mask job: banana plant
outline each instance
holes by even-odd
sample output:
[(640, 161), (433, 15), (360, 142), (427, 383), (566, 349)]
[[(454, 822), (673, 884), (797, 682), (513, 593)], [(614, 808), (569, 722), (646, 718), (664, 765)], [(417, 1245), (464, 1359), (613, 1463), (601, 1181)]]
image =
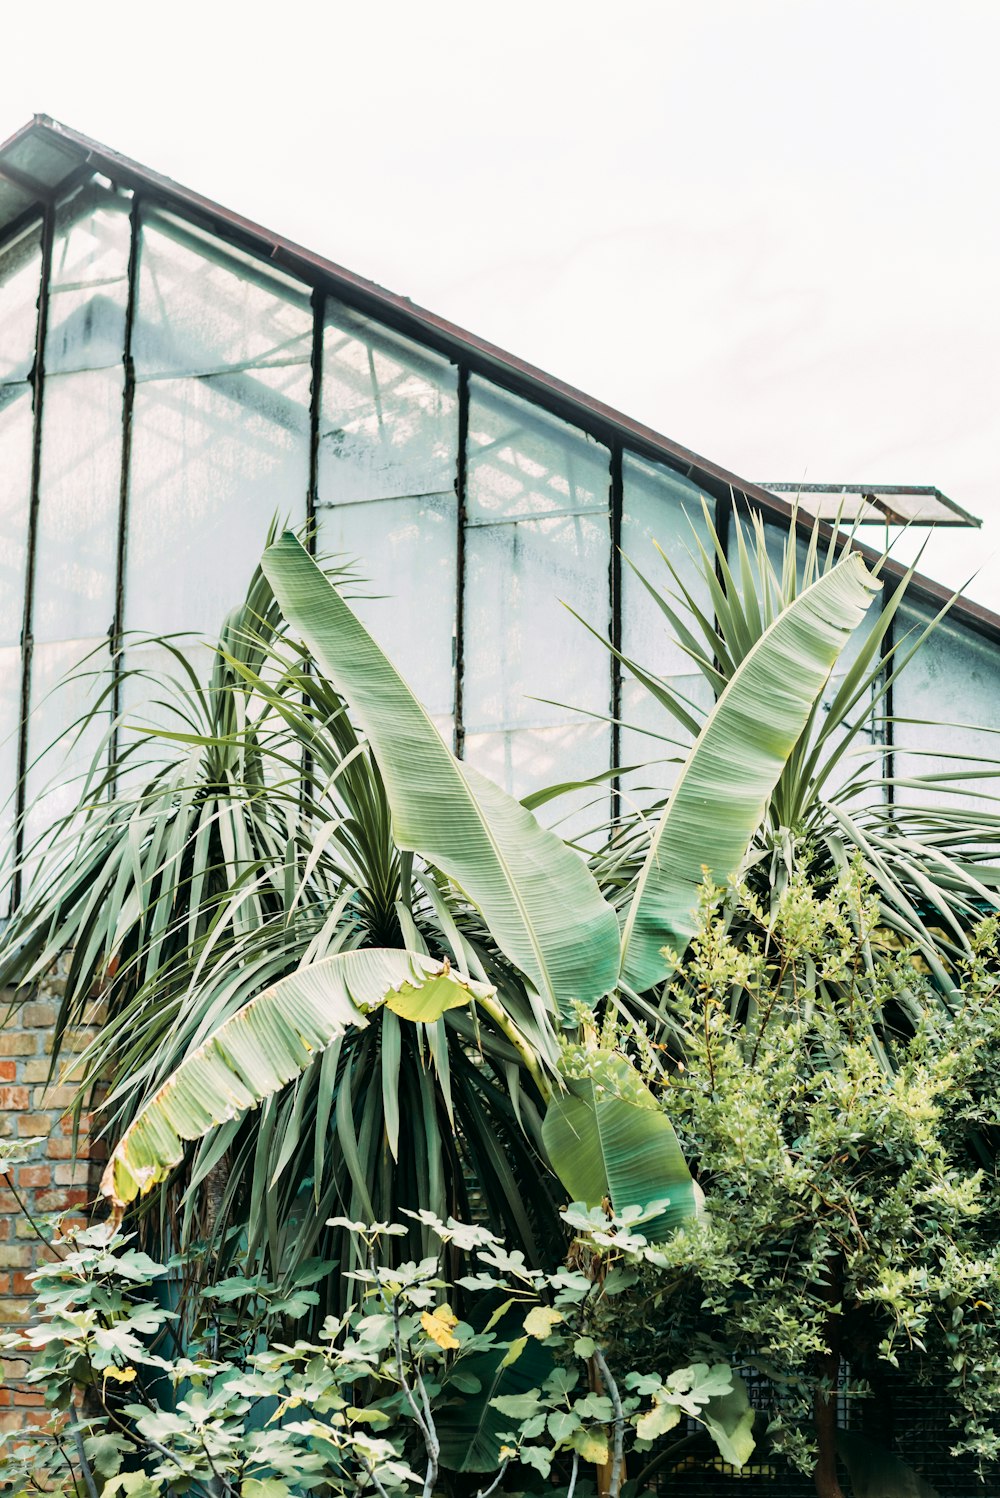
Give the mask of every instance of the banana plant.
[[(737, 873), (765, 808), (836, 661), (879, 587), (857, 555), (847, 555), (774, 618), (743, 658), (698, 736), (662, 814), (631, 892), (622, 927), (585, 863), (517, 801), (456, 759), (405, 682), (297, 538), (288, 532), (265, 552), (262, 566), (291, 632), (300, 638), (365, 735), (379, 769), (397, 846), (478, 913), (503, 957), (523, 976), (537, 1035), (551, 1035), (551, 1044), (532, 1045), (512, 1016), (486, 988), (452, 976), (442, 991), (457, 983), (498, 1027), (549, 1102), (543, 1132), (557, 1170), (587, 1206), (656, 1206), (663, 1228), (693, 1206), (690, 1180), (668, 1122), (624, 1058), (596, 1057), (590, 1080), (562, 1075), (556, 1037), (576, 1034), (584, 1017), (618, 989), (642, 992), (669, 978), (695, 928), (697, 897), (706, 866), (718, 883)], [(315, 964), (274, 987), (221, 1024), (144, 1106), (116, 1150), (104, 1186), (117, 1212), (170, 1171), (184, 1145), (276, 1092), (292, 1074), (310, 1066), (316, 1054), (390, 998), (393, 982), (367, 989), (352, 1010), (350, 984), (340, 966)], [(307, 1031), (295, 1041), (298, 995), (306, 974), (311, 985)], [(574, 1164), (575, 1141), (585, 1140), (586, 1169)], [(462, 959), (462, 936), (454, 926), (456, 962)], [(271, 1049), (279, 1014), (283, 1044)]]

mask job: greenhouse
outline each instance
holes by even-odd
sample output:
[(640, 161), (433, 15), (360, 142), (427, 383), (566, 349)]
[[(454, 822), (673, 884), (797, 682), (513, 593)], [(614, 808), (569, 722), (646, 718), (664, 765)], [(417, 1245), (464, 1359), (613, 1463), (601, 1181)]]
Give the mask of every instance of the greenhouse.
[[(67, 756), (38, 756), (76, 719), (96, 681), (59, 684), (84, 659), (108, 672), (107, 717), (143, 713), (121, 677), (133, 664), (153, 665), (140, 639), (179, 630), (213, 638), (252, 570), (272, 517), (314, 527), (316, 548), (357, 557), (363, 615), (440, 724), (450, 725), (456, 750), (515, 795), (649, 760), (648, 698), (574, 613), (631, 657), (697, 695), (699, 681), (625, 557), (655, 579), (655, 544), (682, 558), (708, 506), (720, 535), (731, 534), (730, 516), (757, 509), (778, 536), (789, 526), (789, 499), (743, 480), (480, 340), (41, 116), (0, 150), (0, 450), (4, 469), (2, 695), (3, 785), (22, 791), (7, 803), (6, 835), (25, 806), (27, 840), (63, 809), (103, 730), (97, 721)], [(961, 600), (895, 694), (892, 717), (915, 720), (928, 693), (941, 719), (1000, 727), (995, 654), (1000, 618)], [(927, 579), (914, 578), (898, 631), (930, 618), (950, 596)], [(925, 750), (918, 727), (885, 723), (885, 753)]]
[[(841, 1467), (858, 1498), (949, 1498), (999, 1469), (1000, 1363), (996, 1068), (1000, 1063), (999, 615), (882, 554), (900, 528), (979, 524), (934, 487), (752, 483), (454, 325), (43, 115), (0, 146), (0, 831), (4, 852), (0, 984), (12, 997), (0, 1043), (0, 1323), (15, 1325), (0, 1431), (54, 1410), (64, 1494), (275, 1498), (560, 1492), (606, 1498), (747, 1492), (843, 1498)], [(200, 707), (188, 724), (170, 706), (173, 678)], [(45, 1237), (48, 1212), (65, 1215), (68, 1258)]]

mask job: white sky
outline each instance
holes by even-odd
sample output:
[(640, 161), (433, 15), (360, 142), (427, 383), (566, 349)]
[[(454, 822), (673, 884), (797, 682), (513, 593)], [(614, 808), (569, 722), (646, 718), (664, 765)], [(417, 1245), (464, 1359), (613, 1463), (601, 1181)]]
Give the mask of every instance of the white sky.
[(983, 532), (938, 532), (923, 569), (956, 586), (980, 568), (968, 591), (1000, 609), (1000, 89), (996, 81), (1000, 0), (492, 0), (246, 3), (48, 0), (32, 21), (25, 5), (4, 6), (0, 137), (46, 112), (489, 338), (751, 479), (932, 483), (986, 521)]

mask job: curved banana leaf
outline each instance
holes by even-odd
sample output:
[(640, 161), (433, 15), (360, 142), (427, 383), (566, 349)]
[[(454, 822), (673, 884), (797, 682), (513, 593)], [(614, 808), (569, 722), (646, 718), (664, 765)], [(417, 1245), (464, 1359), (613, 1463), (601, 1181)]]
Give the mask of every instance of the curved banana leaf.
[(634, 1225), (650, 1241), (662, 1240), (684, 1221), (699, 1214), (701, 1193), (691, 1176), (672, 1125), (629, 1061), (613, 1051), (597, 1050), (587, 1054), (589, 1074), (584, 1078), (564, 1077), (566, 1092), (548, 1104), (541, 1135), (553, 1169), (573, 1199), (593, 1209), (609, 1199), (616, 1213), (635, 1205), (646, 1215)]
[(629, 908), (622, 936), (622, 979), (639, 992), (670, 976), (674, 966), (661, 950), (668, 945), (681, 954), (695, 929), (698, 891), (706, 867), (718, 884), (740, 869), (749, 843), (764, 814), (767, 801), (801, 735), (837, 659), (880, 587), (858, 555), (852, 552), (779, 613), (742, 660), (705, 723), (684, 763), (655, 832)]
[(384, 780), (398, 846), (422, 854), (456, 882), (482, 913), (499, 947), (527, 978), (552, 1012), (571, 1021), (573, 1001), (594, 1004), (614, 987), (617, 978), (619, 933), (616, 918), (583, 861), (518, 802), (456, 759), (403, 679), (293, 534), (287, 533), (264, 553), (262, 565), (288, 622), (300, 634), (368, 737)]
[(240, 1009), (184, 1060), (135, 1118), (112, 1153), (100, 1185), (119, 1216), (126, 1204), (164, 1179), (183, 1157), (184, 1142), (200, 1139), (213, 1128), (254, 1107), (306, 1070), (319, 1055), (348, 1030), (366, 1027), (366, 1013), (383, 1003), (401, 1018), (432, 1024), (447, 1010), (466, 1004), (471, 997), (490, 997), (494, 989), (464, 977), (425, 955), (403, 949), (372, 948), (338, 953), (279, 980)]

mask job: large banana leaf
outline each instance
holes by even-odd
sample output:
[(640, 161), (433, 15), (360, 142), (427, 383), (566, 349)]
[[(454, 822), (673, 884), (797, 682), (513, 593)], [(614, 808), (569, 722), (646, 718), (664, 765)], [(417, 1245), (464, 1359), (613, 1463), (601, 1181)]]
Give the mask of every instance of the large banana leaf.
[(281, 979), (236, 1012), (186, 1058), (138, 1114), (114, 1149), (100, 1187), (119, 1214), (127, 1203), (165, 1178), (183, 1157), (184, 1142), (202, 1138), (213, 1128), (256, 1106), (307, 1069), (318, 1056), (349, 1030), (366, 1027), (366, 1012), (383, 1004), (402, 1018), (430, 1024), (447, 1010), (466, 1004), (471, 996), (487, 997), (494, 991), (453, 971), (449, 966), (407, 949), (369, 948), (338, 953)]
[(698, 1214), (700, 1193), (690, 1174), (671, 1123), (628, 1060), (614, 1052), (599, 1049), (586, 1054), (586, 1076), (565, 1076), (566, 1091), (549, 1102), (541, 1135), (552, 1166), (572, 1198), (592, 1208), (608, 1200), (617, 1212), (634, 1205), (650, 1214), (639, 1221), (638, 1228), (651, 1242), (665, 1237), (682, 1222)]
[(767, 801), (799, 739), (837, 659), (880, 587), (857, 554), (852, 553), (823, 575), (776, 617), (741, 661), (700, 732), (682, 768), (655, 831), (629, 909), (622, 936), (622, 978), (639, 992), (669, 976), (673, 966), (662, 950), (667, 945), (681, 953), (696, 928), (697, 893), (706, 868), (719, 884), (739, 870), (749, 843), (763, 817)]
[(383, 777), (399, 846), (425, 856), (458, 884), (481, 912), (498, 946), (528, 979), (553, 1013), (572, 1020), (574, 1000), (593, 1004), (615, 986), (618, 966), (618, 928), (615, 916), (583, 862), (519, 803), (455, 758), (425, 711), (386, 656), (296, 538), (289, 532), (265, 552), (262, 565), (288, 622), (301, 635), (367, 735)]

